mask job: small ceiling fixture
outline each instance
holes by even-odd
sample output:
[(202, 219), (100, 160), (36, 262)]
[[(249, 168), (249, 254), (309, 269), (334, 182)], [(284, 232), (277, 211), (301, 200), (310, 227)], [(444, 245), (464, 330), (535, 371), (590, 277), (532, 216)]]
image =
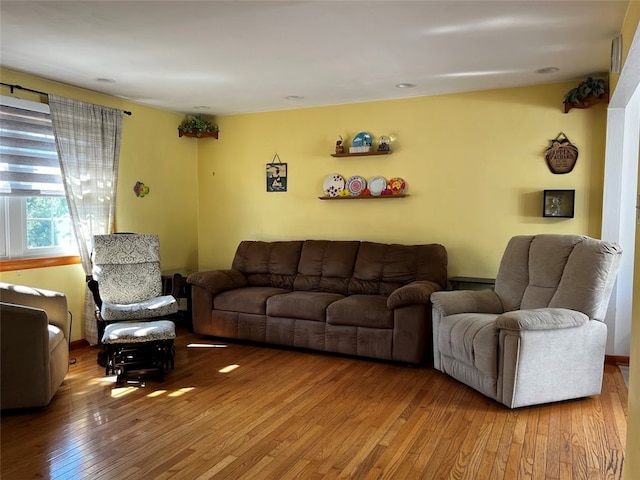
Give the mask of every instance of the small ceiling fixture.
[(294, 95), (288, 95), (290, 96), (286, 96), (285, 99), (294, 101), (301, 100), (305, 97), (302, 96)]
[(557, 67), (546, 67), (536, 70), (536, 73), (541, 74), (548, 74), (557, 72), (560, 69)]
[(197, 110), (209, 110), (211, 107), (205, 105), (201, 105), (199, 106), (195, 106), (194, 109)]
[(395, 86), (398, 88), (412, 88), (416, 86), (415, 84), (409, 83), (400, 83)]
[(116, 80), (109, 78), (96, 78), (95, 80), (96, 82), (114, 84), (112, 83), (116, 83)]

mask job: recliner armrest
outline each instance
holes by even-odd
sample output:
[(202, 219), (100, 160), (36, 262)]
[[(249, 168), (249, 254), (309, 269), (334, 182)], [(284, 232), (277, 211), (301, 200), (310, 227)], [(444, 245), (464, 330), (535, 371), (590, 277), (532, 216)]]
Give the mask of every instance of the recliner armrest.
[(45, 310), (49, 323), (56, 326), (61, 329), (68, 342), (70, 337), (71, 321), (69, 312), (67, 299), (65, 294), (55, 291), (45, 289), (5, 283), (0, 283), (0, 287), (2, 302), (9, 303)]
[(403, 306), (422, 303), (428, 304), (432, 293), (441, 289), (441, 287), (436, 283), (429, 281), (415, 281), (394, 290), (387, 299), (387, 307), (391, 309), (397, 308)]
[(47, 313), (40, 308), (8, 303), (0, 301), (0, 320), (2, 335), (0, 335), (2, 372), (0, 380), (0, 388), (2, 392), (0, 399), (0, 408), (5, 409), (46, 405), (50, 399), (50, 358), (48, 324)]
[(454, 291), (444, 291), (434, 292), (431, 296), (431, 301), (434, 307), (440, 312), (442, 316), (447, 316), (462, 313), (489, 313), (500, 314), (504, 311), (501, 300), (495, 292), (491, 290), (458, 290)]
[(530, 330), (553, 330), (577, 327), (585, 324), (589, 321), (589, 317), (582, 312), (561, 308), (540, 308), (542, 309), (520, 310), (505, 313), (497, 317), (495, 324), (498, 329), (502, 329), (519, 331)]
[(228, 290), (245, 286), (249, 283), (244, 274), (237, 270), (231, 269), (226, 270), (218, 270), (198, 272), (190, 275), (187, 279), (187, 283), (204, 288), (214, 294)]

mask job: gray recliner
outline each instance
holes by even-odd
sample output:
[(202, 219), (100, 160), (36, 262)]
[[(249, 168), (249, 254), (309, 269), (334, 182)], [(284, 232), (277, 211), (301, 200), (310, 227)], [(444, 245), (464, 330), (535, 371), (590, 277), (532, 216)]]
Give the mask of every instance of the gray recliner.
[(577, 235), (543, 235), (515, 236), (508, 243), (499, 268), (494, 290), (433, 292), (433, 318), (434, 367), (511, 408), (596, 395), (601, 392), (607, 331), (603, 322), (623, 252), (617, 244)]
[(71, 322), (66, 296), (59, 292), (0, 282), (0, 410), (9, 409), (43, 407), (49, 404), (64, 380), (69, 368), (69, 345)]

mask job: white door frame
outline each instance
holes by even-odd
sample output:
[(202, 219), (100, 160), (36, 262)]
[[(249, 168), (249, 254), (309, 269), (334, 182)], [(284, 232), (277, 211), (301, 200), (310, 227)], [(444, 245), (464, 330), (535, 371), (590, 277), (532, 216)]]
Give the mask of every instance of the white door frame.
[(634, 290), (634, 263), (636, 232), (636, 211), (638, 187), (638, 160), (640, 144), (640, 26), (636, 31), (623, 69), (608, 108), (606, 144), (602, 230), (602, 238), (618, 242), (623, 250), (622, 262), (605, 321), (608, 328), (607, 355), (629, 356), (630, 352), (633, 294)]

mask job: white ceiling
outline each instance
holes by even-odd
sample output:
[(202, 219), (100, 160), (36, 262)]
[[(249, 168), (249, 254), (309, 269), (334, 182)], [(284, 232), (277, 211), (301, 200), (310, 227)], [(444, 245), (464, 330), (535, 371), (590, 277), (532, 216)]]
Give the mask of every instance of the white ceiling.
[[(504, 0), (384, 1), (0, 1), (0, 64), (7, 68), (172, 111), (196, 114), (195, 106), (209, 106), (203, 113), (218, 115), (297, 108), (519, 86), (582, 79), (591, 74), (601, 74), (609, 69), (611, 41), (619, 32), (629, 1), (583, 1)], [(560, 71), (542, 76), (536, 70), (553, 66)], [(396, 89), (398, 83), (415, 83), (415, 88)], [(96, 79), (113, 79), (116, 83), (105, 83)], [(286, 96), (303, 96), (296, 101)]]

